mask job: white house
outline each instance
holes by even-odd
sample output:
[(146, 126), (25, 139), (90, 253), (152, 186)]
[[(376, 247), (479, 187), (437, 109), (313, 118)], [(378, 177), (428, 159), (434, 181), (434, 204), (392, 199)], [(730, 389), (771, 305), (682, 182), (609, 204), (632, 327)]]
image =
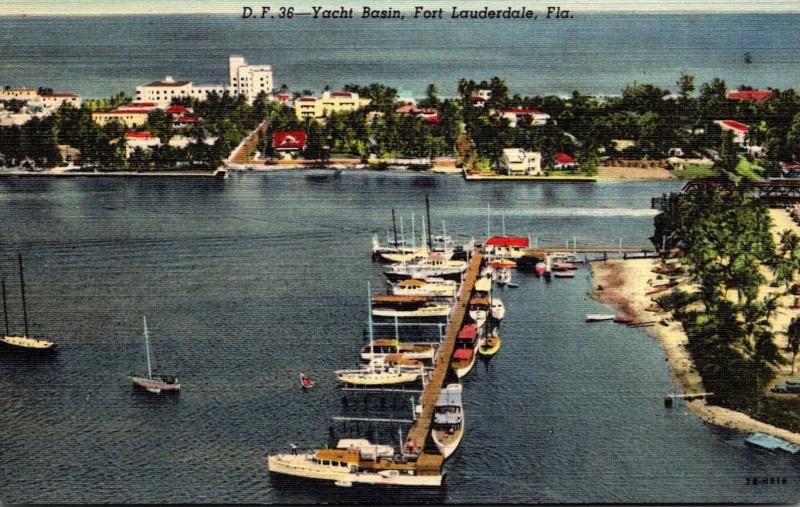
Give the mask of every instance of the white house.
[(717, 120), (713, 122), (720, 126), (723, 132), (729, 131), (733, 133), (734, 139), (734, 143), (741, 145), (745, 145), (746, 136), (749, 130), (749, 126), (733, 120)]
[(126, 158), (130, 158), (131, 154), (138, 148), (147, 151), (151, 150), (153, 148), (161, 145), (160, 138), (152, 136), (151, 132), (145, 131), (128, 131), (125, 135), (125, 144)]
[(509, 122), (509, 126), (513, 128), (517, 126), (517, 122), (522, 118), (530, 118), (530, 125), (535, 126), (544, 126), (550, 118), (550, 115), (542, 112), (536, 109), (518, 107), (518, 108), (503, 109), (500, 111), (503, 118), (507, 119)]
[(501, 169), (509, 175), (538, 175), (542, 174), (541, 167), (541, 153), (529, 151), (519, 148), (507, 148), (503, 150), (503, 155), (499, 165)]
[(60, 107), (62, 104), (67, 103), (76, 108), (80, 108), (81, 102), (79, 95), (71, 93), (43, 93), (39, 96), (39, 100), (47, 107), (56, 109)]
[(273, 78), (272, 67), (269, 65), (248, 65), (244, 57), (235, 55), (229, 57), (229, 83), (230, 89), (233, 94), (245, 96), (250, 103), (257, 97), (259, 93), (264, 92), (268, 95), (272, 95), (273, 85)]

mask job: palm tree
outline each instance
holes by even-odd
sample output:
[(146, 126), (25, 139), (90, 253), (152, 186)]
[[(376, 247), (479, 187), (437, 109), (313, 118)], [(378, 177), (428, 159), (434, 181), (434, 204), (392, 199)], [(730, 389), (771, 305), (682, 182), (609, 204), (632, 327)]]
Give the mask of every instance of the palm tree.
[(791, 374), (794, 374), (795, 359), (800, 349), (800, 318), (796, 317), (791, 320), (787, 330), (788, 344), (792, 353)]

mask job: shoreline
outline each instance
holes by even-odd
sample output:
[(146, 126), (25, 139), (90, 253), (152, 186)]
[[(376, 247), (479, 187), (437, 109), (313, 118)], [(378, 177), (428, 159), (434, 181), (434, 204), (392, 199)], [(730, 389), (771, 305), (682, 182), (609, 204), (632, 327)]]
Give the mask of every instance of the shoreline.
[[(591, 263), (593, 281), (592, 298), (610, 307), (616, 311), (629, 315), (641, 322), (656, 321), (656, 324), (644, 329), (647, 334), (657, 340), (665, 354), (671, 376), (678, 390), (687, 393), (705, 392), (702, 380), (685, 346), (688, 340), (681, 324), (670, 318), (666, 327), (660, 323), (670, 313), (652, 313), (645, 310), (653, 301), (644, 293), (650, 289), (657, 275), (650, 270), (660, 263), (660, 259), (638, 259), (597, 261)], [(708, 404), (705, 399), (689, 401), (682, 400), (688, 410), (704, 422), (744, 432), (760, 432), (774, 436), (796, 444), (800, 444), (800, 434), (754, 419), (743, 413), (719, 406)]]

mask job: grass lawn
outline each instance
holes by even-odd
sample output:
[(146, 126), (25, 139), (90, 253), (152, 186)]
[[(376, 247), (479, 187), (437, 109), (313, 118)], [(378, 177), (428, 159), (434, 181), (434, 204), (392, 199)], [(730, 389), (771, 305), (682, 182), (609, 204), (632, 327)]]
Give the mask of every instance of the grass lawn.
[(687, 180), (692, 179), (708, 177), (712, 177), (717, 175), (717, 170), (711, 166), (705, 165), (687, 164), (682, 171), (673, 171), (673, 173), (676, 177)]

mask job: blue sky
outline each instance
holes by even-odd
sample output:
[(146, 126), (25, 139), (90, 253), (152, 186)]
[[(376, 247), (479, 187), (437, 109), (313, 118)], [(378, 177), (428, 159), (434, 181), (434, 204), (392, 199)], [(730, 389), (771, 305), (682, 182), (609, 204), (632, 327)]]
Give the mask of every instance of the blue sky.
[(332, 1), (287, 0), (273, 1), (231, 0), (0, 0), (0, 15), (69, 15), (206, 13), (239, 14), (243, 5), (253, 6), (255, 11), (260, 5), (306, 7), (317, 4), (326, 8), (373, 6), (377, 8), (389, 7), (407, 10), (419, 5), (431, 8), (457, 6), (461, 8), (478, 8), (487, 5), (493, 8), (526, 6), (535, 10), (541, 10), (548, 5), (559, 5), (574, 12), (607, 11), (676, 12), (800, 12), (800, 1), (770, 0), (625, 0), (618, 1), (600, 0), (549, 1), (545, 2), (517, 0), (430, 0), (426, 1), (418, 0), (338, 0)]

